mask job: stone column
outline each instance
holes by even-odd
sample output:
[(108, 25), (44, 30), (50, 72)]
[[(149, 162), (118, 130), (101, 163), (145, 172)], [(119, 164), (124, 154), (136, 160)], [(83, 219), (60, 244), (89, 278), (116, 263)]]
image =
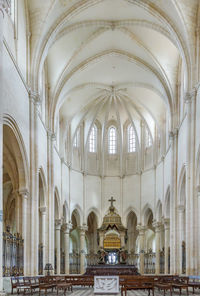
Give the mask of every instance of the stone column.
[(160, 238), (161, 224), (160, 222), (156, 222), (152, 225), (155, 227), (155, 233), (156, 249), (156, 258), (155, 269), (155, 273), (158, 274), (160, 273)]
[(139, 246), (140, 262), (140, 273), (143, 274), (144, 274), (144, 252), (145, 254), (144, 247), (144, 242), (146, 227), (144, 226), (139, 225), (138, 224), (137, 229), (139, 232)]
[(194, 257), (195, 253), (195, 237), (194, 233), (195, 231), (194, 227), (196, 222), (194, 218), (195, 209), (194, 204), (194, 189), (195, 167), (195, 140), (196, 118), (196, 99), (197, 89), (195, 88), (190, 91), (191, 92), (186, 93), (185, 97), (186, 111), (187, 115), (186, 119), (187, 125), (186, 150), (186, 203), (185, 207), (186, 229), (186, 239), (185, 237), (186, 245), (186, 274), (190, 275), (195, 273), (195, 261)]
[(164, 239), (165, 243), (164, 249), (165, 251), (165, 274), (168, 274), (169, 273), (168, 266), (169, 255), (168, 251), (170, 244), (170, 221), (167, 217), (163, 222), (164, 222), (164, 227), (165, 241)]
[(182, 242), (185, 241), (185, 235), (184, 231), (185, 225), (185, 207), (183, 205), (179, 205), (178, 208), (178, 220), (179, 228), (178, 226), (179, 231), (178, 244), (178, 254), (177, 258), (178, 272), (180, 274), (182, 274)]
[[(43, 247), (43, 270), (44, 270), (45, 264), (49, 262), (46, 262), (46, 231), (45, 227), (46, 223), (46, 206), (44, 206), (39, 208), (41, 215), (41, 243)], [(42, 272), (44, 273), (44, 271)], [(40, 229), (39, 230), (40, 232)]]
[[(2, 268), (3, 250), (3, 238), (2, 234), (3, 230), (3, 192), (2, 188), (3, 180), (3, 117), (2, 108), (0, 108), (0, 185), (0, 235), (0, 295), (4, 295), (3, 290), (3, 272)], [(8, 8), (8, 2), (4, 0), (0, 0), (0, 94), (1, 92), (0, 99), (0, 104), (2, 103), (3, 97), (2, 95), (3, 91), (3, 85), (2, 70), (3, 58), (2, 60), (3, 54), (3, 30), (4, 16)]]
[(82, 275), (85, 271), (85, 231), (87, 230), (87, 226), (85, 225), (83, 225), (83, 226), (79, 228), (80, 238), (80, 272)]
[(60, 256), (61, 258), (60, 249), (60, 239), (61, 223), (61, 219), (57, 219), (55, 222), (55, 228), (56, 236), (55, 234), (56, 240), (56, 252), (57, 264), (56, 273), (59, 274), (60, 274), (60, 267), (61, 265), (60, 258), (61, 260)]
[(170, 197), (170, 273), (174, 275), (177, 271), (176, 272), (177, 266), (176, 267), (177, 250), (177, 217), (176, 213), (177, 199), (177, 181), (176, 183), (177, 177), (177, 159), (178, 143), (177, 139), (178, 135), (178, 130), (176, 129), (169, 133), (170, 142), (171, 146), (171, 166)]
[(14, 190), (16, 191), (12, 191), (14, 192), (12, 193), (15, 200), (15, 215), (16, 231), (17, 233), (21, 233), (20, 228), (20, 198), (18, 190)]
[[(22, 237), (24, 240), (24, 275), (28, 274), (27, 273), (28, 267), (28, 262), (27, 245), (27, 221), (27, 209), (28, 191), (25, 189), (21, 189), (23, 190), (19, 190), (19, 195), (21, 196), (22, 204)], [(35, 252), (38, 252), (38, 250), (35, 250)]]
[(66, 223), (63, 225), (64, 233), (64, 243), (65, 259), (65, 274), (69, 274), (70, 273), (69, 256), (70, 246), (69, 241), (69, 237), (70, 231), (72, 228), (72, 224), (70, 223)]

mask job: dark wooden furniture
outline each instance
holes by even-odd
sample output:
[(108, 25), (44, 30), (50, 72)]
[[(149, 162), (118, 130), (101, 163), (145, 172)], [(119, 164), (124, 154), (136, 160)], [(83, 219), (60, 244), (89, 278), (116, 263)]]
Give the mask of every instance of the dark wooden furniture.
[(127, 291), (130, 290), (148, 290), (148, 295), (150, 295), (150, 291), (152, 291), (152, 295), (154, 296), (154, 280), (153, 278), (143, 277), (137, 277), (127, 279), (129, 278), (124, 279), (124, 281), (121, 280), (121, 296), (123, 296), (123, 293), (125, 293), (125, 296), (127, 295)]
[(195, 289), (200, 289), (200, 276), (191, 276), (189, 277), (188, 286), (191, 287), (193, 290), (193, 295), (195, 291)]
[(84, 275), (88, 275), (92, 276), (96, 275), (100, 275), (104, 276), (109, 275), (135, 275), (141, 275), (138, 273), (138, 269), (133, 265), (110, 265), (98, 264), (100, 265), (88, 266), (86, 269), (86, 271)]
[(170, 291), (170, 295), (172, 296), (172, 284), (168, 283), (157, 283), (153, 286), (159, 289), (157, 290), (163, 290), (164, 292), (164, 296), (165, 296), (165, 293), (168, 289)]
[(174, 291), (174, 289), (179, 289), (179, 293), (181, 296), (182, 290), (183, 289), (185, 289), (187, 293), (187, 295), (189, 295), (188, 286), (189, 277), (178, 277), (174, 279), (172, 283), (172, 287)]

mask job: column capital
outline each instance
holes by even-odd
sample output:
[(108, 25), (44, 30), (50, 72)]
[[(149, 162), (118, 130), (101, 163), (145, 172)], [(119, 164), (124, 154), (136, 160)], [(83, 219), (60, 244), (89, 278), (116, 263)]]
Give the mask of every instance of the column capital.
[(10, 9), (10, 1), (6, 0), (0, 0), (0, 11), (3, 15), (4, 18), (5, 13), (9, 13)]
[(164, 229), (167, 230), (170, 228), (170, 219), (169, 218), (165, 218), (163, 219)]
[(28, 199), (29, 193), (27, 189), (25, 188), (21, 189), (19, 189), (19, 192), (18, 190), (20, 196), (24, 199)]
[(169, 132), (169, 137), (170, 141), (174, 140), (174, 138), (178, 136), (178, 133), (179, 129), (177, 128), (175, 128)]
[(61, 219), (56, 219), (55, 222), (55, 226), (56, 230), (61, 230)]
[(43, 206), (39, 207), (39, 209), (42, 214), (46, 214), (46, 211), (47, 207), (46, 206)]
[(155, 221), (154, 220), (153, 224), (152, 224), (155, 229), (155, 232), (160, 232), (162, 227), (163, 226), (161, 222)]
[(62, 226), (63, 230), (65, 234), (69, 234), (70, 230), (73, 228), (73, 224), (71, 223), (64, 223)]
[(139, 225), (136, 226), (136, 228), (139, 232), (139, 235), (144, 235), (146, 230), (147, 230), (147, 227), (145, 226), (143, 226), (139, 224)]
[(56, 134), (52, 131), (49, 129), (47, 129), (47, 137), (52, 141), (56, 141)]
[(185, 206), (183, 205), (178, 205), (177, 209), (179, 213), (180, 212), (181, 213), (182, 211), (182, 214), (185, 210)]
[(190, 91), (186, 92), (184, 96), (184, 100), (185, 104), (189, 104), (190, 103), (195, 99), (197, 92), (197, 88), (195, 87)]
[(83, 225), (78, 228), (80, 232), (80, 235), (85, 235), (85, 233), (88, 229), (87, 225), (85, 224)]
[(34, 91), (30, 89), (29, 90), (28, 94), (29, 92), (29, 98), (30, 102), (31, 102), (35, 105), (40, 105), (41, 103), (41, 98), (38, 92)]

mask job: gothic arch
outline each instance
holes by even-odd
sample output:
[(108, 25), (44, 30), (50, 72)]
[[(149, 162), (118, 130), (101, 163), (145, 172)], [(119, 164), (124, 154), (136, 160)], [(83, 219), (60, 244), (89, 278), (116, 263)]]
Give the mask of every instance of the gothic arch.
[(82, 210), (79, 205), (76, 204), (73, 208), (72, 210), (71, 219), (72, 221), (72, 218), (73, 214), (75, 218), (77, 223), (77, 226), (81, 226), (82, 224), (83, 215)]
[(87, 210), (86, 214), (87, 220), (89, 216), (92, 212), (93, 212), (96, 218), (98, 229), (100, 226), (100, 215), (99, 210), (95, 207), (91, 207)]
[(185, 197), (186, 191), (185, 193), (186, 177), (186, 168), (184, 164), (179, 175), (178, 184), (178, 205), (186, 206), (185, 205), (185, 199), (186, 195)]
[[(28, 164), (28, 160), (24, 142), (18, 126), (14, 119), (9, 115), (8, 114), (4, 114), (3, 119), (3, 135), (6, 134), (6, 138), (2, 137), (4, 138), (5, 145), (8, 147), (6, 149), (10, 151), (12, 150), (13, 157), (15, 158), (16, 167), (16, 171), (18, 175), (18, 188), (20, 189), (29, 188), (29, 177)], [(9, 143), (6, 142), (8, 141)]]
[(158, 200), (156, 208), (156, 220), (159, 222), (161, 222), (162, 216), (163, 215), (162, 208), (162, 202), (159, 200)]
[(168, 186), (165, 196), (164, 202), (163, 213), (165, 218), (170, 218), (170, 186)]
[(55, 207), (54, 210), (55, 215), (55, 219), (60, 219), (61, 217), (60, 201), (59, 193), (57, 187), (55, 187), (54, 194)]
[(153, 215), (154, 218), (154, 212), (150, 204), (148, 202), (143, 208), (142, 212), (140, 213), (142, 213), (141, 218), (142, 225), (146, 225), (145, 226), (148, 224), (148, 221), (151, 215)]

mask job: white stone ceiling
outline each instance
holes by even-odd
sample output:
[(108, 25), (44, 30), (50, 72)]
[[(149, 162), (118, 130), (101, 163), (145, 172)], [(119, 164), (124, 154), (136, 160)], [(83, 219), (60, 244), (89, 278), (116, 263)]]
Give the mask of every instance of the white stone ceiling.
[[(134, 121), (144, 120), (148, 125), (153, 135), (154, 123), (161, 130), (165, 129), (165, 121), (170, 115), (176, 96), (179, 66), (182, 62), (184, 72), (188, 71), (186, 64), (188, 59), (192, 58), (187, 50), (187, 44), (192, 43), (194, 39), (195, 30), (194, 26), (198, 0), (87, 0), (83, 1), (73, 0), (28, 0), (31, 20), (32, 42), (32, 50), (33, 62), (37, 58), (39, 80), (45, 61), (50, 93), (52, 116), (60, 115), (60, 120), (72, 122), (72, 131), (75, 131), (83, 118), (90, 119), (91, 125), (96, 118), (103, 125), (105, 124), (106, 110), (110, 109), (108, 113), (112, 115), (113, 104), (109, 104), (109, 98), (117, 98), (118, 102), (122, 100), (128, 107), (129, 113), (120, 111), (117, 119), (123, 124), (128, 118)], [(107, 106), (95, 114), (95, 105), (97, 101), (102, 102), (105, 98)], [(93, 110), (93, 116), (89, 116), (88, 110)]]

